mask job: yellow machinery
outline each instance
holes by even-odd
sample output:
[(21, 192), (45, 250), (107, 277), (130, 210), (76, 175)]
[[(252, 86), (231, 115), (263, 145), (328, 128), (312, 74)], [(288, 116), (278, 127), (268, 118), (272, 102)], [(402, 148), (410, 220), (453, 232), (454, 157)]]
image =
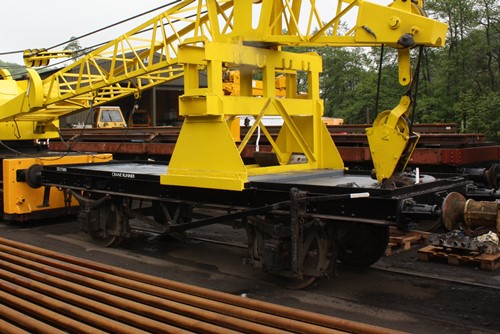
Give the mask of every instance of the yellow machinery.
[(55, 165), (61, 166), (67, 164), (77, 164), (103, 162), (109, 161), (113, 156), (110, 154), (100, 154), (96, 155), (54, 156), (45, 155), (37, 157), (9, 158), (2, 159), (3, 201), (3, 219), (8, 220), (24, 221), (26, 220), (43, 218), (77, 212), (71, 208), (77, 205), (76, 201), (71, 201), (66, 193), (56, 188), (41, 187), (41, 184), (37, 184), (37, 176), (42, 166)]
[(93, 127), (98, 128), (123, 128), (127, 126), (127, 124), (121, 111), (120, 107), (114, 106), (101, 106), (93, 108), (94, 116)]
[[(34, 69), (28, 69), (28, 80), (14, 82), (4, 70), (0, 74), (0, 118), (0, 140), (56, 137), (58, 117), (91, 107), (102, 105), (130, 94), (140, 95), (140, 91), (183, 76), (185, 90), (179, 101), (180, 113), (185, 120), (166, 174), (161, 177), (161, 184), (233, 190), (243, 190), (250, 176), (316, 169), (343, 169), (343, 162), (322, 120), (323, 103), (320, 98), (319, 75), (322, 70), (322, 60), (317, 54), (284, 52), (282, 46), (364, 47), (384, 45), (398, 49), (399, 59), (399, 81), (403, 86), (411, 83), (410, 48), (417, 46), (444, 46), (447, 25), (424, 16), (422, 0), (414, 1), (396, 0), (387, 7), (360, 0), (331, 2), (329, 11), (318, 11), (316, 0), (237, 0), (183, 0), (175, 3), (163, 13), (94, 51), (43, 80)], [(405, 120), (410, 112), (411, 98), (405, 95), (394, 109), (382, 113), (367, 132), (378, 181), (390, 178), (401, 163), (401, 157), (408, 159), (416, 141), (410, 139), (409, 126)], [(240, 155), (258, 125), (273, 147), (273, 155), (261, 164), (245, 165)], [(240, 75), (240, 96), (224, 95), (222, 79), (226, 68), (238, 70)], [(253, 116), (256, 121), (242, 141), (235, 141), (231, 128), (241, 115)], [(261, 121), (264, 116), (281, 116), (284, 124), (276, 140), (272, 138)], [(285, 75), (287, 96), (277, 99), (275, 85), (277, 73)], [(254, 97), (252, 93), (252, 76), (257, 72), (262, 76), (262, 97)], [(51, 55), (46, 53), (26, 55), (27, 64), (42, 64)], [(297, 94), (299, 73), (307, 78), (307, 94)], [(207, 75), (207, 87), (200, 86), (200, 75)], [(303, 155), (299, 164), (292, 156)]]
[[(228, 70), (224, 72), (223, 83), (223, 90), (225, 95), (239, 96), (241, 84), (240, 79), (240, 75), (239, 71)], [(286, 77), (283, 75), (278, 75), (275, 79), (275, 91), (276, 97), (286, 97)], [(252, 82), (252, 96), (263, 96), (263, 83), (261, 80), (257, 80), (253, 79)]]

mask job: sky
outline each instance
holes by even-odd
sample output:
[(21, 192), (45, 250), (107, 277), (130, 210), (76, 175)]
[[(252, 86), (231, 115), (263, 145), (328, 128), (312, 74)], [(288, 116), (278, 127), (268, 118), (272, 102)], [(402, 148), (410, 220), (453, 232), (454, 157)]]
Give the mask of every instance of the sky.
[[(65, 0), (50, 0), (46, 1), (34, 0), (2, 0), (2, 18), (0, 22), (0, 53), (27, 49), (48, 48), (68, 40), (74, 36), (80, 36), (108, 25), (169, 3), (170, 0), (80, 0), (69, 1)], [(120, 36), (156, 14), (152, 13), (128, 23), (81, 40), (80, 45), (84, 47), (104, 42)], [(0, 60), (23, 64), (22, 53), (13, 55), (0, 55)]]
[[(106, 26), (169, 3), (172, 0), (77, 0), (73, 1), (61, 0), (50, 0), (46, 1), (34, 0), (2, 0), (2, 18), (0, 22), (0, 53), (29, 49), (48, 48), (67, 41), (74, 36), (80, 36)], [(86, 47), (108, 41), (125, 33), (161, 11), (157, 11), (101, 33), (79, 40), (81, 46)], [(22, 53), (11, 55), (0, 55), (0, 60), (16, 63), (23, 64)], [(318, 0), (317, 5), (320, 10), (328, 10), (332, 3), (337, 3), (331, 0)], [(388, 0), (374, 0), (379, 3)], [(62, 46), (56, 50), (62, 50)]]

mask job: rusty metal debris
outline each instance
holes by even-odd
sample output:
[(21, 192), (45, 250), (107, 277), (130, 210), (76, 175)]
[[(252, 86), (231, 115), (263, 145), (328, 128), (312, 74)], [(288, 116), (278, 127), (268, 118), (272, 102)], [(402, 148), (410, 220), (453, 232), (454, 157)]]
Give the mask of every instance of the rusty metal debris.
[(434, 246), (439, 246), (447, 248), (467, 250), (487, 254), (495, 254), (500, 252), (500, 248), (498, 235), (492, 231), (475, 237), (467, 236), (463, 231), (455, 230), (447, 233), (430, 235), (428, 239), (428, 243)]

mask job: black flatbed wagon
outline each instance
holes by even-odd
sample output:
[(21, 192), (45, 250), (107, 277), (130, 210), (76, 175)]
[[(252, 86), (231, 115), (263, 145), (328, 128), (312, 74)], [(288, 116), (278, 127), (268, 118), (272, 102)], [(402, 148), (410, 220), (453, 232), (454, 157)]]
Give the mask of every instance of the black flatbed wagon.
[(108, 163), (84, 165), (44, 166), (41, 173), (41, 185), (66, 189), (68, 198), (76, 198), (82, 207), (79, 217), (81, 228), (102, 245), (115, 246), (131, 236), (131, 231), (153, 232), (162, 235), (174, 234), (180, 235), (187, 230), (218, 223), (229, 223), (237, 227), (246, 229), (248, 237), (248, 259), (253, 265), (282, 278), (285, 285), (291, 288), (302, 288), (311, 284), (317, 279), (331, 274), (337, 260), (357, 266), (367, 266), (376, 262), (386, 249), (389, 237), (389, 225), (407, 229), (423, 224), (435, 224), (439, 222), (443, 200), (452, 192), (466, 193), (473, 183), (461, 177), (437, 179), (430, 176), (406, 174), (389, 184), (380, 184), (369, 175), (341, 170), (315, 170), (256, 176), (251, 176), (243, 191), (238, 191), (162, 185), (159, 178), (168, 171), (168, 164), (155, 162), (113, 161)]

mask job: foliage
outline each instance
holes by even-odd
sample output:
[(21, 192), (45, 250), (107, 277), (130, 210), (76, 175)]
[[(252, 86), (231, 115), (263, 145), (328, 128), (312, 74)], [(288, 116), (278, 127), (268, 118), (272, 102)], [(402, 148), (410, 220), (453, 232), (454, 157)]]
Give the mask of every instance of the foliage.
[(470, 93), (464, 93), (455, 104), (456, 110), (461, 116), (463, 121), (462, 126), (467, 132), (476, 133), (487, 133), (489, 138), (496, 141), (500, 140), (500, 118), (498, 115), (498, 108), (500, 105), (500, 97), (498, 93), (491, 92), (480, 96)]
[(3, 69), (7, 69), (14, 78), (18, 77), (21, 75), (26, 73), (25, 68), (24, 66), (15, 63), (5, 62), (1, 60), (0, 61), (0, 68)]
[[(434, 49), (426, 48), (421, 58), (419, 87), (414, 118), (415, 122), (454, 122), (459, 125), (460, 131), (470, 133), (484, 133), (489, 140), (500, 141), (500, 17), (499, 3), (495, 0), (481, 0), (477, 2), (470, 0), (428, 0), (427, 11), (449, 25), (448, 39), (446, 47), (442, 49)], [(358, 123), (367, 121), (367, 114), (372, 122), (375, 115), (384, 110), (394, 108), (406, 89), (399, 87), (397, 73), (397, 53), (392, 50), (384, 50), (382, 71), (380, 77), (380, 86), (378, 86), (378, 65), (380, 57), (380, 49), (367, 51), (361, 48), (344, 49), (321, 48), (314, 50), (323, 57), (324, 70), (321, 78), (322, 96), (325, 101), (325, 114), (344, 118), (346, 123)], [(379, 100), (376, 100), (377, 86), (379, 90)], [(416, 59), (416, 52), (412, 52), (412, 58)]]
[(439, 121), (439, 115), (446, 117), (450, 121), (458, 122), (463, 132), (483, 132), (490, 140), (500, 140), (498, 126), (500, 122), (500, 100), (499, 96), (500, 68), (500, 17), (499, 4), (493, 0), (483, 0), (476, 2), (468, 0), (451, 0), (441, 1), (433, 0), (428, 2), (429, 8), (438, 16), (446, 20), (449, 25), (448, 42), (445, 49), (434, 53), (432, 61), (437, 65), (433, 70), (434, 76), (434, 89), (428, 91), (424, 98), (439, 101), (440, 107), (440, 113), (433, 112), (434, 116), (428, 118), (432, 121)]
[(86, 53), (86, 50), (82, 48), (80, 44), (78, 39), (75, 37), (71, 37), (69, 42), (64, 48), (64, 50), (68, 50), (73, 52), (72, 60), (76, 60), (75, 61)]

